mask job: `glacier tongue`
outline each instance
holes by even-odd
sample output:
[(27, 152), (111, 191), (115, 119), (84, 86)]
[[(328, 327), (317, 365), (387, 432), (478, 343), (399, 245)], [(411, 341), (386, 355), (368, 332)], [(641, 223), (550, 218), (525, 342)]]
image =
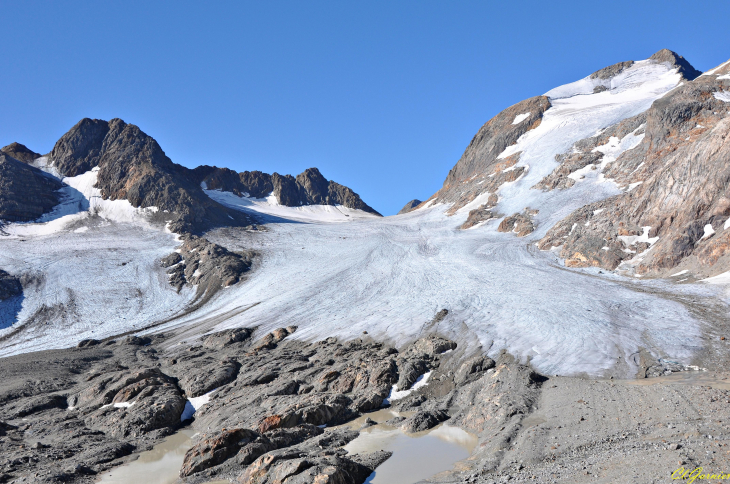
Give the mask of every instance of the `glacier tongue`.
[[(512, 235), (483, 230), (456, 231), (464, 217), (445, 218), (441, 208), (401, 216), (342, 224), (272, 224), (269, 231), (253, 236), (222, 231), (211, 239), (229, 246), (253, 247), (262, 252), (262, 263), (245, 284), (228, 288), (199, 313), (184, 317), (174, 325), (193, 325), (214, 314), (235, 314), (239, 308), (249, 308), (218, 325), (216, 329), (261, 325), (260, 332), (292, 324), (300, 327), (293, 337), (314, 340), (328, 337), (359, 338), (365, 330), (375, 339), (385, 339), (400, 345), (416, 339), (425, 330), (439, 332), (475, 351), (479, 346), (493, 355), (505, 347), (522, 358), (531, 357), (536, 368), (549, 373), (572, 374), (582, 372), (600, 374), (643, 347), (687, 362), (695, 349), (701, 346), (699, 327), (683, 305), (655, 293), (671, 290), (663, 283), (629, 282), (617, 276), (567, 270), (548, 252), (541, 252)], [(449, 315), (437, 325), (426, 327), (437, 311), (447, 307)]]

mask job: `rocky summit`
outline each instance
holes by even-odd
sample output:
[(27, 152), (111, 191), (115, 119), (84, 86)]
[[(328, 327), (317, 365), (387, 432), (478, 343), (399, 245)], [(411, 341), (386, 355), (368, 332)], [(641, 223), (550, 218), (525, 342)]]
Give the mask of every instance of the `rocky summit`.
[(431, 198), (410, 200), (397, 215), (383, 217), (354, 191), (310, 168), (297, 175), (236, 170), (204, 163), (193, 169), (174, 163), (151, 136), (123, 120), (82, 119), (44, 156), (16, 142), (0, 152), (0, 482), (53, 483), (134, 482), (159, 470), (163, 482), (273, 484), (394, 482), (468, 483), (527, 482), (659, 482), (698, 468), (717, 473), (729, 468), (730, 324), (727, 293), (730, 270), (730, 60), (702, 74), (679, 54), (664, 49), (643, 60), (624, 60), (510, 106), (482, 125)]

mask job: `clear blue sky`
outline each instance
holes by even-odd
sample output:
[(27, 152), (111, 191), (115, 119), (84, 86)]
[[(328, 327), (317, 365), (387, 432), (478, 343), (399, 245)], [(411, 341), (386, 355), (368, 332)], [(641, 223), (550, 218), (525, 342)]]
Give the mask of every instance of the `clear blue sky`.
[(437, 190), (479, 127), (503, 108), (619, 61), (644, 59), (663, 47), (673, 49), (703, 71), (730, 59), (730, 1), (678, 2), (655, 1), (571, 2), (416, 1), (384, 2), (316, 1), (206, 2), (1, 2), (2, 25), (0, 92), (0, 146), (16, 140), (41, 153), (49, 152), (57, 139), (81, 118), (122, 118), (155, 137), (172, 160), (190, 167), (208, 163), (235, 169), (296, 174), (313, 165), (327, 177), (352, 188), (383, 214), (394, 214), (411, 198), (425, 199)]

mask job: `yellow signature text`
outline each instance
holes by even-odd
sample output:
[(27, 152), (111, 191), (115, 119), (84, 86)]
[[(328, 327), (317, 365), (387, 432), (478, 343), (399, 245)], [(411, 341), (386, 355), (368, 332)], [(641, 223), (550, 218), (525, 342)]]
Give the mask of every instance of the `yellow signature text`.
[(691, 483), (697, 480), (730, 480), (730, 473), (721, 473), (715, 474), (707, 473), (703, 473), (703, 468), (699, 467), (692, 469), (685, 469), (684, 467), (680, 467), (671, 474), (671, 478), (674, 480), (686, 480)]

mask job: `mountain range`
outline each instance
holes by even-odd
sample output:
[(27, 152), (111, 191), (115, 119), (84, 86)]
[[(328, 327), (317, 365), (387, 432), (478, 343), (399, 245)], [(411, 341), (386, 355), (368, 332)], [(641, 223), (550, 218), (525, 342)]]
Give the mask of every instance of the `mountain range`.
[[(239, 482), (308, 482), (327, 474), (323, 482), (363, 482), (390, 454), (351, 455), (342, 449), (358, 435), (338, 427), (329, 433), (316, 426), (340, 424), (384, 406), (415, 413), (388, 422), (409, 432), (430, 430), (447, 419), (481, 439), (472, 459), (437, 482), (485, 482), (483, 473), (518, 472), (526, 465), (546, 483), (555, 472), (557, 446), (536, 445), (538, 432), (570, 432), (609, 462), (616, 458), (611, 420), (625, 417), (600, 399), (609, 394), (658, 408), (677, 396), (615, 388), (612, 379), (656, 377), (700, 368), (723, 369), (730, 361), (726, 338), (730, 276), (730, 60), (702, 74), (677, 53), (664, 49), (644, 60), (621, 62), (506, 108), (479, 129), (436, 193), (425, 200), (411, 199), (396, 216), (383, 217), (349, 188), (325, 178), (316, 167), (294, 176), (202, 165), (192, 169), (173, 162), (151, 136), (122, 120), (81, 119), (44, 156), (17, 142), (0, 149), (0, 366), (11, 376), (0, 397), (13, 424), (0, 423), (0, 435), (21, 435), (20, 418), (49, 429), (66, 417), (78, 427), (77, 446), (65, 459), (76, 467), (58, 474), (50, 457), (37, 465), (58, 481), (87, 482), (145, 444), (172, 434), (191, 414), (206, 433), (186, 455), (179, 479), (195, 483), (221, 475)], [(621, 433), (635, 433), (631, 445), (645, 445), (640, 429), (657, 427), (643, 412), (641, 424), (626, 423)], [(598, 423), (586, 430), (557, 410), (570, 407), (573, 421), (590, 411)], [(48, 364), (36, 380), (26, 375), (35, 358)], [(104, 447), (99, 456), (71, 457), (90, 444)], [(21, 466), (8, 459), (4, 473), (21, 476)], [(560, 465), (571, 469), (575, 461), (565, 453)], [(652, 443), (666, 437), (662, 428), (652, 432)], [(7, 446), (22, 462), (26, 451)], [(680, 425), (695, 428), (683, 413)], [(700, 462), (688, 452), (680, 461)], [(727, 398), (708, 390), (707, 399)]]

